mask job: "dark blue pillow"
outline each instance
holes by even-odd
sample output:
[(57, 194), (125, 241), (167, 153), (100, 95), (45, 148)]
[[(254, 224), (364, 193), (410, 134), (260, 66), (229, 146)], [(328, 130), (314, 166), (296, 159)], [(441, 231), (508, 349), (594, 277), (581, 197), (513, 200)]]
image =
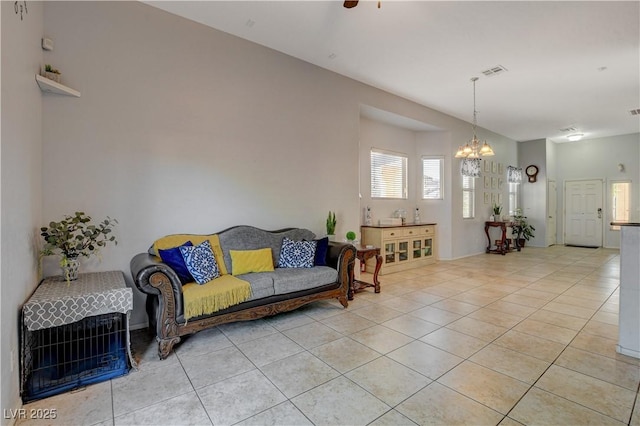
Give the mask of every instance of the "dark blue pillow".
[(314, 261), (314, 266), (327, 266), (326, 259), (329, 245), (329, 241), (328, 236), (320, 239), (315, 240), (317, 243), (316, 247), (316, 251)]
[[(187, 268), (179, 247), (168, 249), (159, 249), (158, 251), (161, 259), (176, 272), (182, 284), (184, 284), (195, 281)], [(193, 246), (192, 241), (188, 241), (182, 245), (185, 246)]]

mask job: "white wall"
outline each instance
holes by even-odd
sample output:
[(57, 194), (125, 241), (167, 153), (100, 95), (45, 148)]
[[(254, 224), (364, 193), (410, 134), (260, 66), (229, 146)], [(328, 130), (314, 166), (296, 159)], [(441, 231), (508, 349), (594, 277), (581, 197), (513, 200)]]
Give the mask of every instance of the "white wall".
[[(360, 118), (360, 176), (361, 212), (369, 205), (371, 208), (373, 223), (377, 224), (379, 219), (392, 217), (393, 213), (398, 209), (405, 209), (407, 213), (407, 222), (413, 222), (413, 212), (417, 204), (418, 180), (418, 164), (416, 160), (416, 132), (365, 118)], [(377, 199), (371, 199), (370, 152), (372, 148), (381, 149), (392, 152), (405, 155), (409, 158), (408, 165), (408, 196), (407, 200)], [(423, 221), (432, 222), (427, 214)], [(361, 213), (362, 219), (365, 213)]]
[[(420, 211), (421, 223), (437, 223), (437, 251), (439, 259), (451, 259), (450, 207), (451, 187), (449, 177), (452, 157), (449, 134), (443, 131), (431, 131), (413, 130), (362, 117), (360, 121), (360, 219), (363, 224), (366, 206), (371, 207), (373, 224), (377, 224), (379, 219), (392, 217), (397, 208), (406, 210), (408, 224), (414, 221), (414, 211), (417, 206)], [(375, 148), (408, 155), (408, 198), (404, 200), (371, 199), (370, 158), (370, 150)], [(421, 157), (426, 156), (444, 156), (444, 175), (446, 176), (444, 188), (445, 195), (443, 200), (422, 200), (422, 170)]]
[[(82, 266), (85, 271), (115, 269), (129, 273), (129, 260), (138, 252), (145, 251), (155, 238), (174, 232), (211, 233), (242, 223), (272, 229), (290, 226), (308, 227), (319, 235), (325, 233), (324, 221), (329, 210), (337, 211), (337, 235), (359, 228), (361, 221), (358, 162), (361, 103), (449, 130), (454, 141), (470, 138), (470, 124), (266, 48), (136, 2), (53, 2), (44, 4), (45, 33), (55, 41), (55, 51), (45, 53), (44, 60), (62, 70), (64, 83), (82, 92), (81, 99), (46, 96), (43, 103), (44, 157), (44, 221), (55, 219), (79, 209), (99, 218), (109, 215), (118, 219), (118, 246), (104, 249), (102, 264), (94, 260)], [(143, 295), (135, 290), (133, 326), (146, 324)], [(466, 240), (463, 230), (454, 227), (449, 231), (453, 239)], [(46, 264), (47, 273), (58, 274), (54, 258)], [(462, 255), (470, 254), (468, 244), (460, 244)], [(480, 221), (474, 225), (474, 231), (481, 235)]]
[[(358, 105), (354, 100), (354, 85), (350, 80), (295, 59), (136, 2), (58, 2), (45, 4), (45, 33), (55, 41), (56, 50), (45, 55), (45, 60), (61, 70), (66, 83), (83, 93), (79, 99), (48, 96), (44, 102), (44, 214), (46, 221), (80, 209), (99, 218), (109, 215), (118, 219), (118, 246), (104, 250), (102, 263), (85, 264), (83, 269), (119, 269), (129, 273), (129, 261), (136, 253), (145, 251), (155, 238), (171, 233), (212, 233), (234, 225), (248, 224), (270, 229), (292, 226), (307, 227), (322, 235), (327, 210), (336, 210), (339, 232), (358, 227), (358, 173), (353, 160), (357, 159)], [(133, 325), (146, 323), (143, 295), (136, 291)], [(57, 266), (51, 265), (50, 273), (57, 273)]]
[[(548, 172), (547, 165), (547, 142), (545, 138), (540, 140), (530, 141), (518, 144), (518, 164), (523, 170), (523, 181), (521, 185), (521, 193), (520, 198), (523, 215), (527, 217), (527, 222), (535, 228), (534, 235), (526, 244), (539, 247), (546, 247), (547, 190), (548, 192), (547, 181)], [(536, 182), (529, 182), (527, 177), (524, 173), (527, 166), (536, 165), (539, 170)]]
[[(570, 143), (555, 143), (544, 139), (520, 143), (518, 151), (519, 165), (524, 168), (530, 164), (538, 165), (539, 169), (538, 182), (532, 183), (524, 182), (522, 186), (522, 195), (521, 199), (524, 213), (536, 228), (535, 238), (530, 241), (533, 246), (545, 246), (548, 180), (555, 180), (557, 187), (557, 228), (556, 240), (558, 244), (564, 244), (564, 185), (567, 180), (597, 179), (604, 181), (603, 207), (605, 213), (603, 223), (603, 247), (620, 248), (620, 231), (610, 230), (611, 215), (609, 198), (611, 182), (617, 180), (630, 180), (632, 184), (632, 205), (631, 210), (632, 220), (640, 220), (640, 204), (637, 196), (640, 184), (640, 134), (631, 134), (603, 138), (593, 139)], [(618, 167), (620, 163), (624, 164), (624, 172), (619, 171)]]
[[(559, 212), (563, 210), (563, 202), (564, 182), (568, 180), (591, 179), (603, 179), (605, 188), (604, 207), (605, 212), (604, 223), (604, 247), (620, 248), (620, 231), (611, 231), (608, 225), (611, 220), (608, 201), (610, 184), (612, 180), (632, 180), (632, 220), (638, 221), (640, 217), (640, 204), (637, 196), (640, 184), (640, 134), (633, 134), (587, 140), (574, 143), (566, 143), (556, 144), (557, 163), (558, 203)], [(563, 218), (559, 215), (558, 220), (558, 241), (563, 243), (564, 227)], [(624, 173), (618, 170), (618, 163), (624, 164), (625, 168)]]
[[(43, 10), (41, 2), (28, 2), (28, 11), (22, 18), (14, 13), (14, 1), (0, 1), (1, 43), (2, 60), (1, 67), (1, 164), (0, 168), (1, 196), (1, 272), (0, 276), (1, 306), (1, 366), (2, 386), (0, 406), (5, 410), (18, 408), (21, 404), (19, 396), (19, 315), (21, 307), (38, 283), (37, 268), (37, 245), (42, 215), (42, 110), (41, 93), (33, 78), (39, 69), (42, 59), (40, 44), (43, 22)], [(13, 421), (3, 416), (2, 425)], [(14, 360), (11, 364), (12, 352)]]
[[(175, 232), (209, 233), (243, 223), (270, 229), (300, 225), (323, 235), (326, 212), (334, 209), (338, 215), (338, 234), (360, 227), (359, 163), (360, 104), (368, 105), (444, 129), (441, 134), (418, 132), (415, 136), (415, 155), (445, 152), (446, 198), (443, 209), (436, 207), (434, 217), (439, 224), (441, 258), (457, 258), (485, 251), (483, 224), (490, 211), (478, 195), (476, 219), (461, 219), (459, 160), (451, 159), (456, 147), (471, 138), (470, 124), (271, 50), (135, 2), (29, 2), (29, 13), (22, 22), (16, 19), (12, 2), (2, 2), (2, 181), (2, 408), (17, 404), (17, 371), (10, 373), (10, 347), (17, 347), (18, 310), (36, 285), (38, 226), (79, 209), (99, 218), (109, 215), (121, 221), (116, 233), (121, 244), (104, 250), (102, 263), (93, 261), (82, 266), (86, 270), (122, 269), (129, 279), (129, 260), (137, 253), (145, 250), (156, 237)], [(63, 71), (63, 82), (83, 93), (80, 99), (41, 94), (32, 78), (43, 62), (51, 63)], [(516, 142), (479, 128), (478, 137), (489, 140), (497, 154), (493, 159), (506, 165), (517, 163)], [(145, 325), (144, 298), (135, 289), (133, 326)], [(55, 40), (55, 51), (42, 54), (39, 38), (45, 34)], [(55, 258), (45, 264), (47, 274), (59, 274)], [(638, 176), (636, 161), (634, 179)]]
[[(450, 138), (450, 133), (445, 131), (436, 131), (412, 130), (361, 117), (360, 128), (360, 165), (361, 221), (364, 221), (364, 212), (367, 206), (371, 206), (373, 223), (376, 224), (380, 218), (391, 217), (395, 210), (403, 208), (407, 211), (407, 222), (413, 222), (414, 208), (420, 208), (421, 223), (436, 223), (438, 235), (437, 242), (437, 254), (439, 259), (452, 259), (451, 236), (451, 207), (452, 185), (450, 177), (452, 156)], [(370, 152), (373, 147), (401, 153), (409, 155), (408, 174), (408, 198), (404, 200), (372, 199), (370, 188)], [(422, 167), (421, 160), (422, 156), (442, 156), (444, 165), (443, 200), (422, 200)]]
[[(416, 203), (420, 209), (422, 222), (437, 222), (437, 255), (439, 259), (449, 259), (453, 258), (452, 235), (452, 197), (461, 196), (459, 190), (454, 194), (452, 189), (455, 185), (452, 181), (452, 176), (457, 176), (452, 169), (453, 154), (451, 139), (451, 133), (447, 131), (430, 131), (428, 132), (417, 132), (416, 137), (416, 158), (418, 174), (418, 190)], [(421, 161), (421, 156), (444, 156), (444, 165), (443, 176), (445, 176), (443, 184), (443, 200), (422, 200), (420, 191), (422, 190)], [(459, 170), (456, 171), (459, 176)]]
[[(491, 214), (491, 203), (485, 204), (483, 195), (485, 191), (496, 193), (501, 192), (503, 201), (503, 214), (508, 213), (508, 186), (506, 182), (506, 168), (510, 165), (515, 166), (517, 162), (517, 154), (518, 144), (507, 138), (478, 127), (477, 135), (480, 140), (486, 140), (493, 148), (496, 156), (488, 157), (489, 161), (503, 164), (503, 172), (501, 176), (504, 180), (503, 190), (485, 190), (483, 177), (476, 179), (475, 203), (476, 211), (475, 219), (462, 219), (462, 200), (461, 189), (462, 181), (460, 171), (461, 160), (453, 159), (452, 163), (450, 180), (452, 184), (451, 234), (452, 258), (458, 258), (480, 253), (484, 253), (488, 243), (484, 228), (484, 224)], [(455, 148), (472, 138), (471, 125), (466, 125), (463, 130), (462, 134), (452, 135), (452, 144)], [(491, 238), (495, 240), (500, 236), (493, 233), (499, 230), (493, 227), (490, 232)]]
[[(547, 189), (546, 194), (546, 217), (549, 218), (552, 214), (555, 219), (555, 226), (552, 225), (553, 229), (549, 229), (548, 219), (545, 219), (546, 227), (546, 234), (550, 236), (545, 245), (558, 244), (558, 222), (562, 220), (563, 211), (560, 204), (558, 204), (558, 193), (561, 189), (558, 185), (557, 172), (558, 174), (557, 155), (557, 144), (548, 139), (546, 141), (546, 180), (545, 184)], [(556, 192), (556, 210), (551, 212), (550, 207), (549, 200), (552, 195), (549, 190), (549, 185), (551, 181), (555, 182)]]
[[(462, 219), (460, 160), (453, 158), (456, 147), (471, 138), (471, 126), (465, 122), (436, 120), (429, 118), (421, 122), (432, 128), (443, 126), (448, 130), (432, 131), (412, 130), (384, 123), (367, 118), (360, 118), (360, 181), (361, 201), (360, 218), (362, 222), (365, 206), (372, 206), (374, 225), (380, 217), (390, 217), (395, 210), (401, 208), (407, 210), (409, 223), (413, 220), (413, 212), (416, 206), (420, 208), (422, 222), (438, 223), (438, 257), (443, 260), (463, 257), (484, 252), (487, 245), (487, 240), (484, 230), (484, 223), (491, 213), (491, 204), (485, 204), (483, 194), (485, 190), (482, 177), (476, 180), (476, 217), (472, 219)], [(370, 148), (380, 148), (409, 155), (409, 181), (408, 200), (373, 200), (370, 196)], [(444, 200), (421, 200), (421, 159), (423, 155), (444, 156)], [(478, 137), (487, 138), (497, 155), (488, 160), (502, 163), (504, 171), (502, 175), (505, 183), (502, 190), (504, 212), (508, 207), (508, 187), (506, 183), (506, 165), (516, 165), (517, 147), (515, 142), (501, 136), (478, 128)], [(501, 191), (489, 190), (496, 193)]]

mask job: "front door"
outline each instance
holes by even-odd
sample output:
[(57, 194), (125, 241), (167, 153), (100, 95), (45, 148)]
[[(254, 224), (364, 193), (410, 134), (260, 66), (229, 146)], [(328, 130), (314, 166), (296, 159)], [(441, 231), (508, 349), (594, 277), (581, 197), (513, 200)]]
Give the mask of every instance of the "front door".
[(556, 225), (557, 207), (557, 189), (556, 182), (552, 180), (548, 180), (548, 195), (547, 193), (548, 200), (547, 205), (548, 207), (547, 230), (546, 242), (548, 246), (556, 244), (557, 224)]
[(570, 245), (593, 247), (598, 247), (602, 246), (602, 241), (603, 231), (602, 222), (603, 185), (602, 180), (576, 180), (576, 181), (565, 181), (565, 244)]

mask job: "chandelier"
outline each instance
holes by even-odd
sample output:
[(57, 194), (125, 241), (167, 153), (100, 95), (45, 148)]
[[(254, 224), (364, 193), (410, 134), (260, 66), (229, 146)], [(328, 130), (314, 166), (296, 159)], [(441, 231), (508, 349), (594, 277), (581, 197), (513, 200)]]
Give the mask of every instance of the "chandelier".
[(481, 144), (476, 135), (477, 117), (476, 103), (475, 88), (475, 84), (479, 77), (474, 77), (470, 79), (473, 83), (473, 127), (473, 138), (463, 146), (460, 146), (455, 154), (455, 158), (470, 158), (468, 159), (479, 158), (482, 156), (493, 156), (494, 154), (493, 150), (489, 144), (485, 141)]

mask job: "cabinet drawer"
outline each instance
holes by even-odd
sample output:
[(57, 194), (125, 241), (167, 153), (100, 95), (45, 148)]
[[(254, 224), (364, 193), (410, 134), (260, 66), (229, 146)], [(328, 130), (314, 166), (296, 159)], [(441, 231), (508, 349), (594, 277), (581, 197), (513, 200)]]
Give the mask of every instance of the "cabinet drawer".
[(383, 239), (395, 238), (403, 236), (403, 230), (399, 228), (393, 228), (391, 229), (386, 229), (382, 230), (382, 235)]
[(419, 226), (421, 227), (416, 227), (408, 228), (404, 229), (404, 236), (417, 236), (434, 235), (435, 233), (435, 227), (433, 226)]
[(401, 231), (403, 236), (412, 237), (414, 236), (423, 235), (422, 230), (420, 227), (408, 227), (410, 228), (405, 228)]

